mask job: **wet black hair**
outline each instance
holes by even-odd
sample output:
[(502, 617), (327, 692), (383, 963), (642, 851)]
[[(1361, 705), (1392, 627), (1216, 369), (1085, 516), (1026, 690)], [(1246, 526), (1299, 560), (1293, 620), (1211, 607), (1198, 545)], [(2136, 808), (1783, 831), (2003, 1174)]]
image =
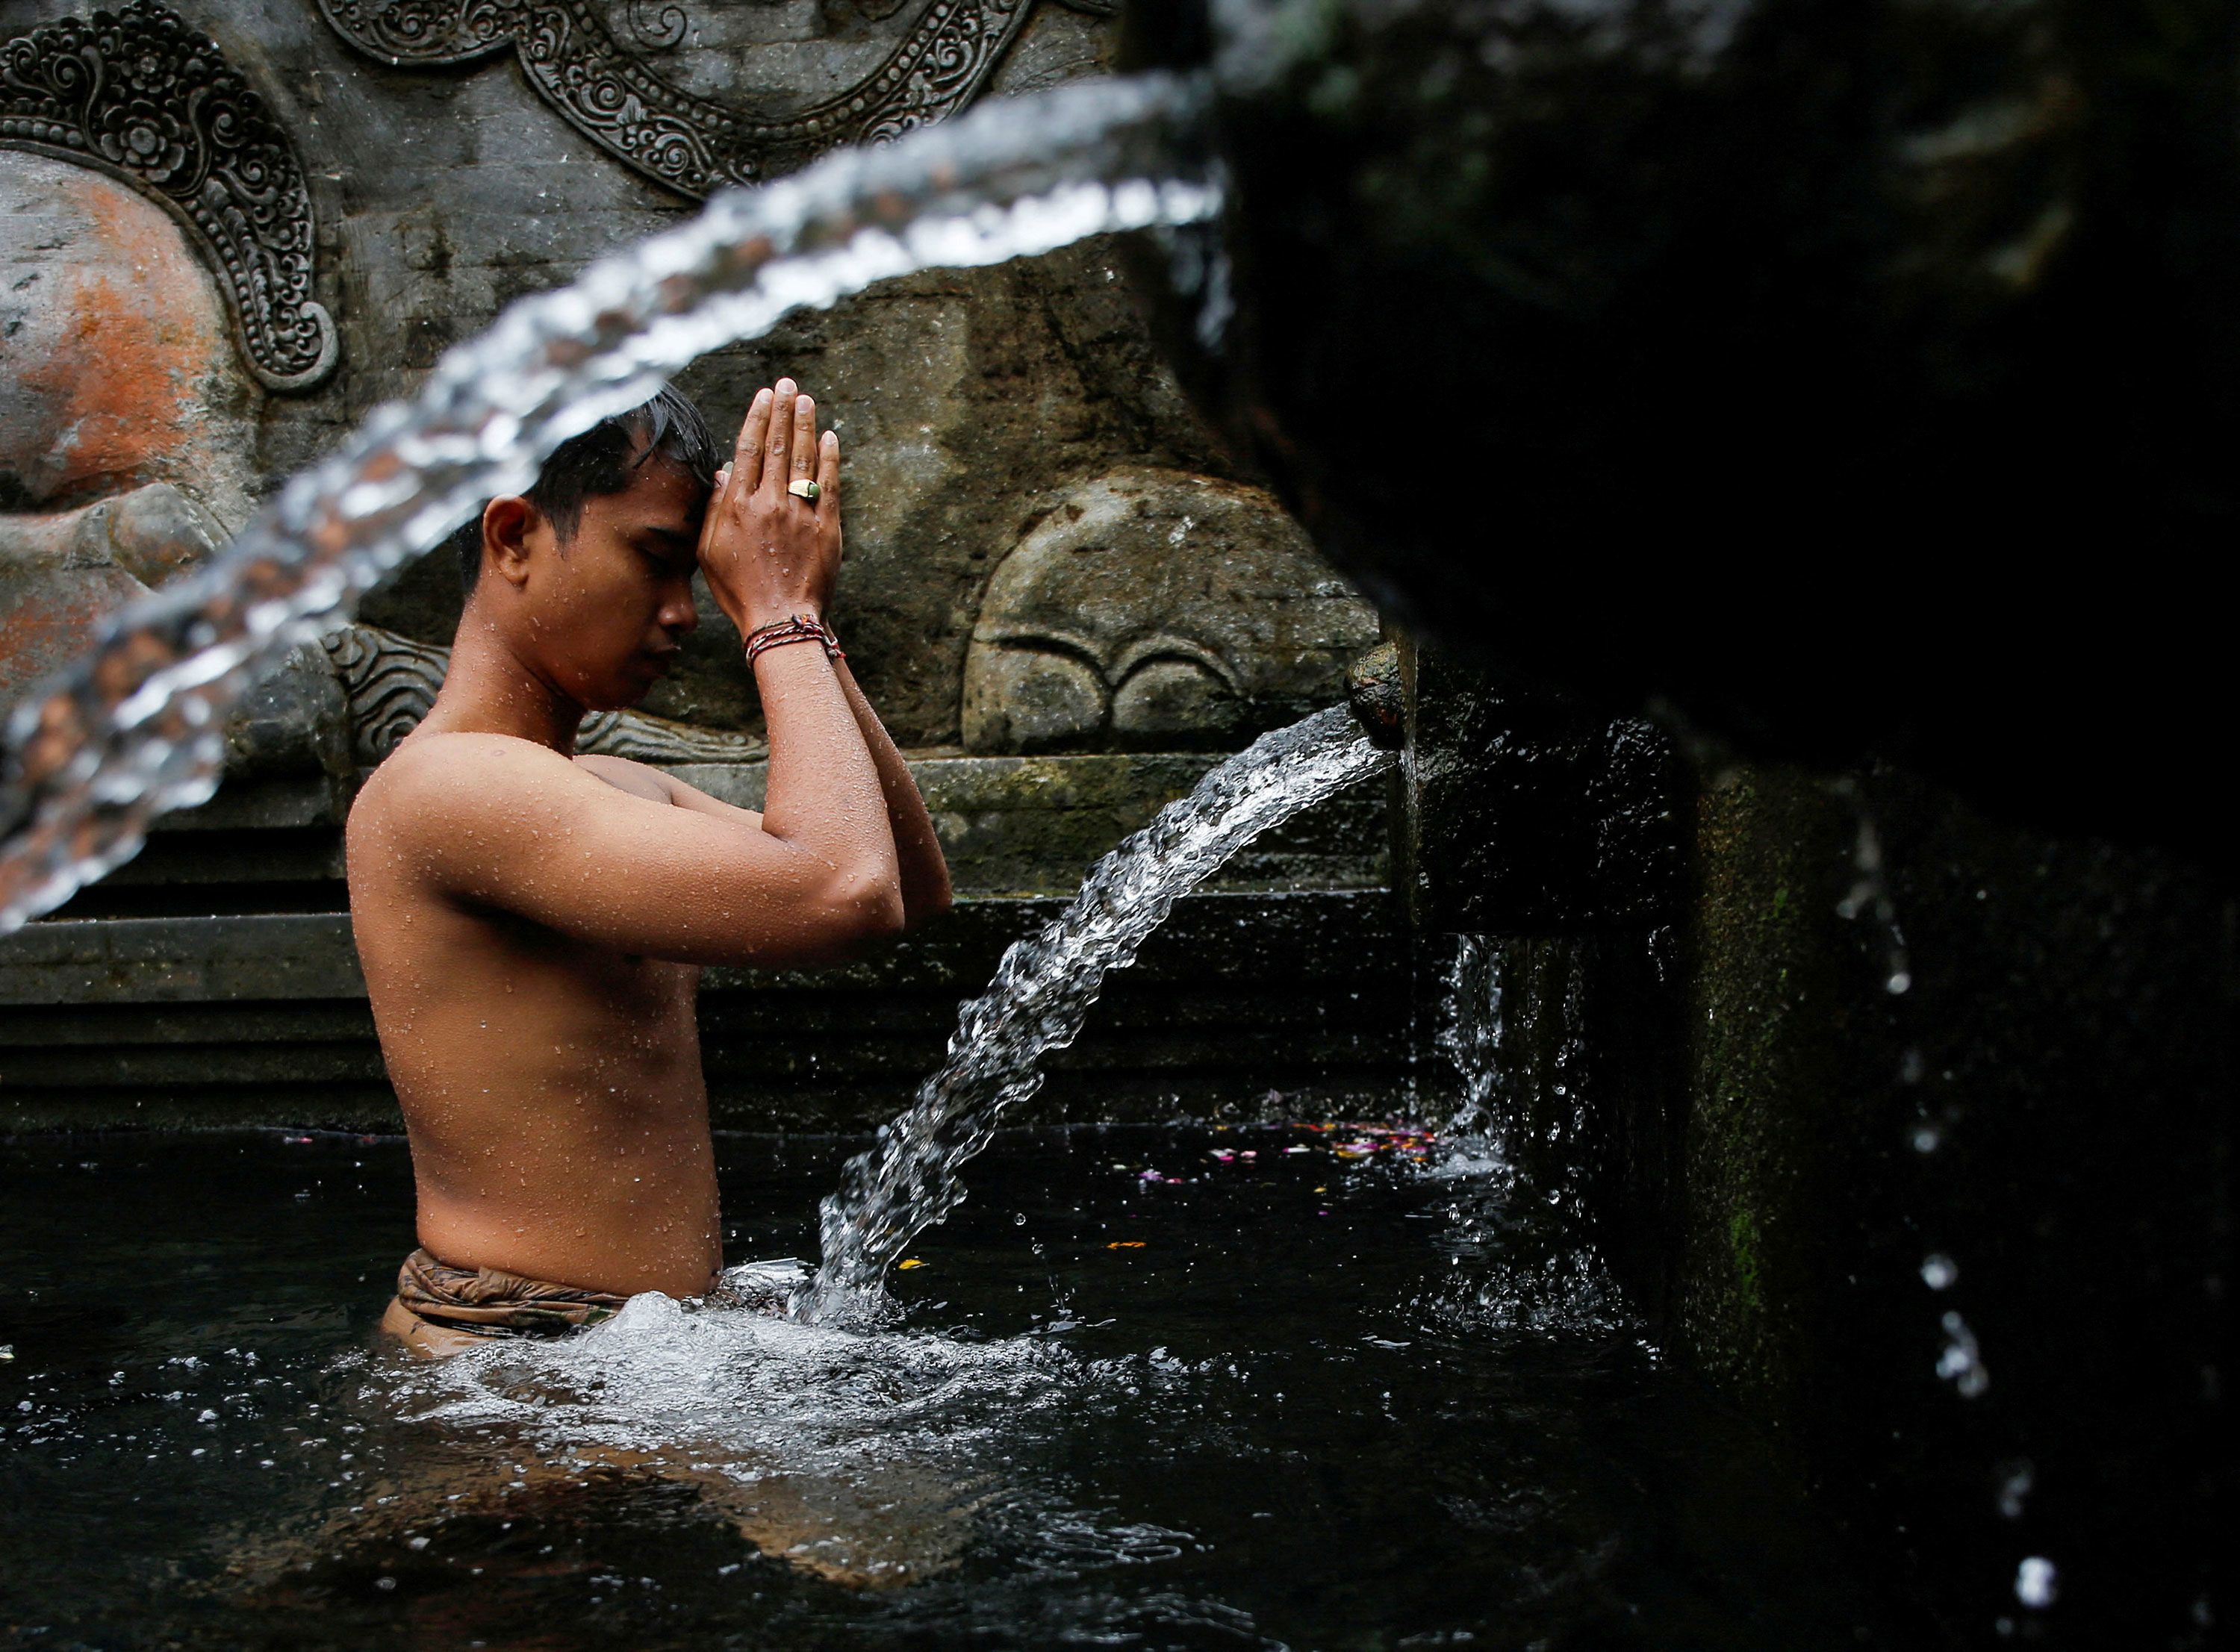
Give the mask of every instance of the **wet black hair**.
[[(657, 454), (679, 466), (703, 488), (711, 488), (720, 456), (714, 439), (697, 406), (676, 389), (665, 385), (655, 396), (637, 407), (609, 417), (563, 443), (547, 459), (526, 497), (552, 523), (563, 543), (570, 540), (580, 524), (583, 506), (590, 498), (622, 493), (630, 485), (636, 470)], [(480, 509), (447, 540), (457, 556), (464, 590), (470, 594), (478, 580), (483, 558)]]

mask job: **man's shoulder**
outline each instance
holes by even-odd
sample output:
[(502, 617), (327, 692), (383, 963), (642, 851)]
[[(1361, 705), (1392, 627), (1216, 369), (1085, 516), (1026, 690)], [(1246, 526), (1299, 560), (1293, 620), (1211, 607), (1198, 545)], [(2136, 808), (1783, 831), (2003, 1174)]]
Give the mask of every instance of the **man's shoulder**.
[(491, 733), (419, 730), (408, 736), (368, 777), (350, 815), (352, 829), (403, 821), (436, 828), (451, 821), (483, 814), (509, 800), (524, 800), (566, 785), (578, 772), (568, 758), (547, 747), (514, 736)]
[(663, 770), (635, 760), (610, 755), (578, 753), (571, 761), (576, 768), (623, 792), (663, 803), (673, 802), (674, 783)]

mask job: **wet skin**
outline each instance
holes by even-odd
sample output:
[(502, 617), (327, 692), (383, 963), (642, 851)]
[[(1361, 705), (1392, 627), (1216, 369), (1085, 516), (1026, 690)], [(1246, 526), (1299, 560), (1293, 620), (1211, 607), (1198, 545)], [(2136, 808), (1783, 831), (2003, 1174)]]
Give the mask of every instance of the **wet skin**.
[[(525, 498), (494, 499), (483, 515), (483, 569), (463, 616), (447, 679), (430, 715), (366, 783), (348, 823), (352, 921), (384, 1056), (411, 1139), (421, 1243), (443, 1262), (613, 1292), (702, 1293), (721, 1262), (716, 1176), (693, 1006), (702, 966), (800, 965), (841, 960), (948, 906), (949, 881), (929, 818), (905, 766), (845, 667), (812, 643), (769, 649), (754, 665), (770, 738), (766, 809), (742, 810), (633, 761), (573, 754), (573, 735), (585, 712), (633, 704), (649, 690), (695, 623), (694, 569), (743, 634), (793, 615), (822, 616), (841, 561), (838, 438), (816, 436), (814, 403), (786, 379), (758, 396), (713, 496), (659, 455), (637, 467), (625, 492), (591, 498), (568, 539)], [(814, 506), (785, 492), (794, 477), (816, 477), (823, 491)]]

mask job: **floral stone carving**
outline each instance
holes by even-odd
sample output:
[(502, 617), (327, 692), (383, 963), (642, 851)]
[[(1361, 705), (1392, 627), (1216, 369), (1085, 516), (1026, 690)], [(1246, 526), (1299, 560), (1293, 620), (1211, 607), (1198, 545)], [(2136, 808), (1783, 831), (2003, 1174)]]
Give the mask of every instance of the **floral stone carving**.
[[(772, 117), (692, 92), (657, 73), (614, 36), (589, 0), (317, 0), (327, 22), (348, 41), (393, 67), (463, 63), (511, 47), (533, 87), (563, 118), (608, 152), (654, 181), (697, 199), (726, 185), (758, 183), (841, 144), (883, 141), (955, 112), (972, 99), (1031, 14), (1036, 0), (931, 0), (881, 63), (853, 84), (790, 116)], [(682, 13), (671, 6), (661, 15), (674, 24), (650, 44), (663, 50), (683, 37)], [(1103, 11), (1099, 0), (1074, 0), (1082, 10)]]
[[(450, 649), (420, 643), (376, 627), (352, 624), (321, 639), (348, 696), (353, 749), (359, 762), (369, 766), (381, 761), (428, 715), (448, 669)], [(761, 762), (768, 754), (764, 743), (744, 735), (702, 728), (630, 710), (600, 712), (586, 717), (577, 734), (577, 750), (665, 765)]]
[(1197, 475), (1127, 467), (1070, 489), (1008, 555), (990, 581), (966, 656), (962, 708), (963, 743), (970, 753), (1225, 749), (1343, 696), (1348, 661), (1377, 639), (1375, 611), (1320, 563), (1304, 533), (1265, 492)]
[(130, 0), (120, 10), (95, 12), (90, 22), (70, 18), (0, 41), (0, 143), (97, 168), (132, 186), (171, 213), (217, 274), (243, 357), (257, 379), (277, 391), (308, 390), (331, 372), (339, 350), (332, 317), (314, 298), (313, 218), (302, 168), (289, 140), (261, 97), (210, 42), (154, 0)]

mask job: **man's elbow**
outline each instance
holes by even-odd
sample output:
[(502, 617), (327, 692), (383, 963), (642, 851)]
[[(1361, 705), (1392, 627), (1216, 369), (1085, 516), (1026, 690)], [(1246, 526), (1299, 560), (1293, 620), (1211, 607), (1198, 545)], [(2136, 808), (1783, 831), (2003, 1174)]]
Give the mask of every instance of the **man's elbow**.
[(900, 935), (906, 926), (905, 905), (898, 878), (890, 869), (852, 876), (838, 880), (826, 903), (830, 926), (841, 951), (849, 955), (871, 949)]

